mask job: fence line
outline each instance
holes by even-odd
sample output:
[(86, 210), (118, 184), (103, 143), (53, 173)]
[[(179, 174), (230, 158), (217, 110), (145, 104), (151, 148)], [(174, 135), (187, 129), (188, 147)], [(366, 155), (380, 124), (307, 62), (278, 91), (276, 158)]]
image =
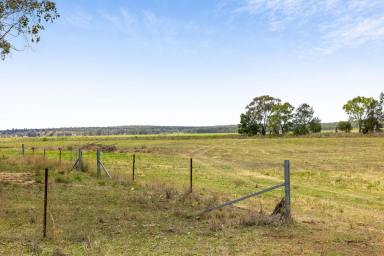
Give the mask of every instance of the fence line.
[[(200, 214), (202, 214), (234, 204), (252, 197), (258, 196), (270, 191), (272, 191), (279, 188), (284, 187), (284, 216), (287, 222), (291, 219), (291, 195), (290, 172), (290, 161), (285, 159), (284, 164), (284, 183), (278, 184), (250, 194), (241, 197), (230, 201), (225, 202), (219, 205), (208, 208), (201, 212)], [(101, 168), (104, 172), (109, 178), (113, 178), (110, 173), (103, 163), (101, 157), (101, 150), (97, 148), (96, 153), (96, 169), (98, 179), (101, 175)], [(84, 166), (83, 159), (83, 153), (80, 147), (77, 151), (77, 157), (72, 169), (83, 170)], [(189, 160), (189, 193), (193, 193), (193, 160), (191, 157)], [(132, 181), (135, 181), (136, 167), (136, 156), (134, 153), (132, 156)], [(58, 147), (59, 151), (59, 162), (61, 165), (62, 157), (62, 149)], [(25, 146), (23, 143), (21, 146), (21, 152), (24, 157), (25, 151)], [(43, 151), (44, 159), (46, 156), (46, 150), (44, 147)], [(35, 154), (35, 147), (32, 147), (32, 153)]]

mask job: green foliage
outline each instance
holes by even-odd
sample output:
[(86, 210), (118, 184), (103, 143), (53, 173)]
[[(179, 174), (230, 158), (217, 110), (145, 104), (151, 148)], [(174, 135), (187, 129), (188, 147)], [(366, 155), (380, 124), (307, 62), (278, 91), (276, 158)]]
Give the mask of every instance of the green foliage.
[(12, 49), (17, 49), (16, 42), (17, 42), (15, 38), (20, 38), (28, 44), (28, 42), (36, 43), (40, 41), (40, 32), (45, 28), (43, 24), (45, 22), (52, 22), (59, 17), (55, 3), (48, 0), (0, 0), (0, 56), (3, 60), (10, 53)]
[(259, 130), (259, 127), (257, 123), (252, 119), (250, 114), (248, 113), (244, 114), (241, 114), (240, 119), (240, 123), (238, 127), (238, 132), (241, 134), (252, 136), (258, 134)]
[(289, 103), (285, 102), (287, 103), (280, 104), (282, 103), (275, 104), (272, 108), (272, 113), (270, 117), (268, 125), (269, 125), (270, 132), (276, 135), (288, 133), (292, 126), (292, 120), (294, 107)]
[(359, 132), (362, 133), (367, 133), (378, 132), (382, 126), (381, 124), (384, 119), (383, 107), (384, 103), (384, 93), (380, 93), (379, 101), (371, 97), (367, 98), (368, 97), (359, 96), (352, 99), (347, 102), (343, 107), (344, 111), (350, 116), (350, 120), (358, 122)]
[(320, 118), (313, 118), (314, 113), (313, 108), (306, 104), (301, 104), (294, 114), (294, 108), (289, 102), (281, 103), (281, 99), (279, 99), (267, 95), (263, 96), (257, 97), (246, 107), (247, 112), (240, 115), (240, 122), (238, 131), (240, 134), (244, 134), (252, 136), (257, 134), (266, 135), (267, 132), (274, 135), (286, 134), (293, 129), (294, 134), (299, 135), (307, 134), (311, 132), (316, 133), (322, 130)]
[(262, 95), (264, 96), (255, 97), (250, 104), (246, 107), (247, 111), (246, 115), (249, 115), (252, 124), (256, 123), (259, 128), (260, 128), (260, 132), (262, 135), (266, 135), (268, 126), (269, 120), (273, 112), (273, 109), (275, 105), (280, 103), (282, 101), (279, 99), (275, 98), (268, 95)]
[(315, 133), (320, 133), (322, 129), (321, 120), (317, 117), (313, 118), (309, 123), (309, 128), (310, 132)]
[(306, 103), (304, 103), (297, 108), (295, 114), (294, 113), (293, 126), (293, 133), (296, 135), (304, 135), (309, 134), (310, 130), (309, 123), (313, 120), (314, 112), (313, 108), (309, 105)]
[(338, 122), (336, 129), (342, 131), (346, 133), (350, 133), (352, 129), (352, 125), (351, 122), (347, 121), (342, 121)]

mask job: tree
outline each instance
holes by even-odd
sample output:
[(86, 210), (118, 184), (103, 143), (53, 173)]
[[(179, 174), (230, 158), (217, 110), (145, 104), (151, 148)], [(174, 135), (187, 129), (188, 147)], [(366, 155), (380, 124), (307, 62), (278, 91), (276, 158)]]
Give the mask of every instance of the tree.
[(309, 131), (313, 133), (320, 133), (322, 129), (321, 122), (320, 118), (316, 117), (312, 119), (309, 123)]
[(370, 98), (359, 96), (358, 96), (347, 102), (343, 107), (344, 110), (350, 118), (351, 121), (357, 121), (360, 134), (362, 132), (364, 120), (367, 120), (369, 112), (369, 110), (373, 104), (375, 100), (374, 98)]
[(359, 128), (360, 133), (378, 132), (382, 126), (382, 122), (384, 121), (384, 111), (383, 113), (384, 105), (384, 95), (382, 92), (378, 100), (371, 97), (370, 98), (359, 96), (353, 99), (348, 101), (343, 107), (343, 108), (349, 116), (350, 120), (357, 121)]
[(304, 135), (309, 133), (310, 132), (309, 125), (312, 120), (314, 115), (314, 111), (312, 107), (308, 104), (304, 103), (297, 108), (293, 119), (293, 131), (295, 135)]
[(337, 125), (337, 129), (346, 133), (350, 133), (352, 129), (352, 125), (351, 122), (347, 121), (339, 121)]
[(287, 133), (290, 129), (292, 125), (292, 120), (294, 107), (290, 104), (286, 102), (287, 103), (281, 104), (282, 103), (275, 104), (272, 108), (272, 113), (269, 119), (268, 127), (272, 133), (276, 135), (283, 134), (283, 135)]
[(246, 108), (247, 110), (247, 115), (250, 115), (250, 118), (255, 121), (257, 125), (260, 129), (260, 133), (264, 135), (266, 134), (270, 117), (272, 115), (273, 111), (273, 107), (281, 102), (281, 100), (270, 96), (268, 95), (263, 95), (265, 96), (255, 97), (253, 100)]
[(43, 22), (52, 22), (59, 17), (55, 3), (48, 0), (0, 0), (0, 58), (3, 59), (13, 50), (19, 50), (16, 44), (20, 43), (18, 39), (22, 40), (23, 44), (29, 45), (29, 42), (36, 43), (40, 42), (40, 32), (45, 29)]
[(244, 113), (246, 114), (241, 114), (240, 119), (240, 123), (238, 126), (238, 132), (241, 134), (248, 135), (250, 136), (257, 135), (259, 131), (259, 127), (257, 123), (251, 116), (249, 113)]
[(378, 132), (382, 126), (381, 123), (383, 120), (383, 113), (382, 104), (377, 100), (373, 100), (369, 106), (368, 106), (366, 119), (363, 120), (362, 127), (362, 131), (363, 133), (367, 133)]

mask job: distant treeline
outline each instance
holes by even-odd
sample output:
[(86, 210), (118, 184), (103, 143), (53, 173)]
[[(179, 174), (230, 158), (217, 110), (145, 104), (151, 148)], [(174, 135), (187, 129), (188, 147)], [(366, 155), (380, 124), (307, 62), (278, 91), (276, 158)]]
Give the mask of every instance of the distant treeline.
[(67, 128), (32, 129), (12, 129), (0, 131), (0, 136), (19, 137), (35, 137), (58, 136), (90, 136), (113, 135), (137, 135), (154, 134), (177, 133), (236, 133), (238, 129), (237, 125), (221, 125), (219, 126), (203, 126), (199, 127), (185, 126), (128, 126), (106, 127), (89, 127)]

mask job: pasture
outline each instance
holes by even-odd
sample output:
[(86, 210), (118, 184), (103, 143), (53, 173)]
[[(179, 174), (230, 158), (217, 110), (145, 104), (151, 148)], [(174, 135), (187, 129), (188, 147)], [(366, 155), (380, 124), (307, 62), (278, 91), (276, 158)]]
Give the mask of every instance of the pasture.
[[(205, 134), (200, 135), (109, 136), (91, 137), (5, 138), (0, 138), (0, 174), (23, 173), (24, 180), (0, 179), (0, 255), (237, 255), (384, 255), (384, 137), (355, 135), (307, 137), (258, 138), (242, 138), (234, 134)], [(286, 158), (291, 161), (292, 207), (293, 224), (279, 224), (268, 216), (283, 195), (283, 190), (277, 190), (203, 216), (195, 214), (211, 205), (251, 193), (283, 181), (283, 162)], [(43, 183), (43, 171), (46, 166), (50, 169), (48, 207), (48, 238), (42, 239)], [(104, 148), (101, 158), (113, 178), (96, 178), (95, 148)], [(85, 172), (71, 170), (79, 146), (84, 149)], [(194, 193), (187, 194), (189, 179), (189, 160), (191, 156), (194, 164)], [(136, 181), (131, 182), (132, 154), (136, 155)], [(63, 148), (61, 165), (58, 164), (59, 147)], [(21, 144), (25, 144), (25, 156), (20, 155)], [(43, 158), (43, 148), (47, 154)]]

